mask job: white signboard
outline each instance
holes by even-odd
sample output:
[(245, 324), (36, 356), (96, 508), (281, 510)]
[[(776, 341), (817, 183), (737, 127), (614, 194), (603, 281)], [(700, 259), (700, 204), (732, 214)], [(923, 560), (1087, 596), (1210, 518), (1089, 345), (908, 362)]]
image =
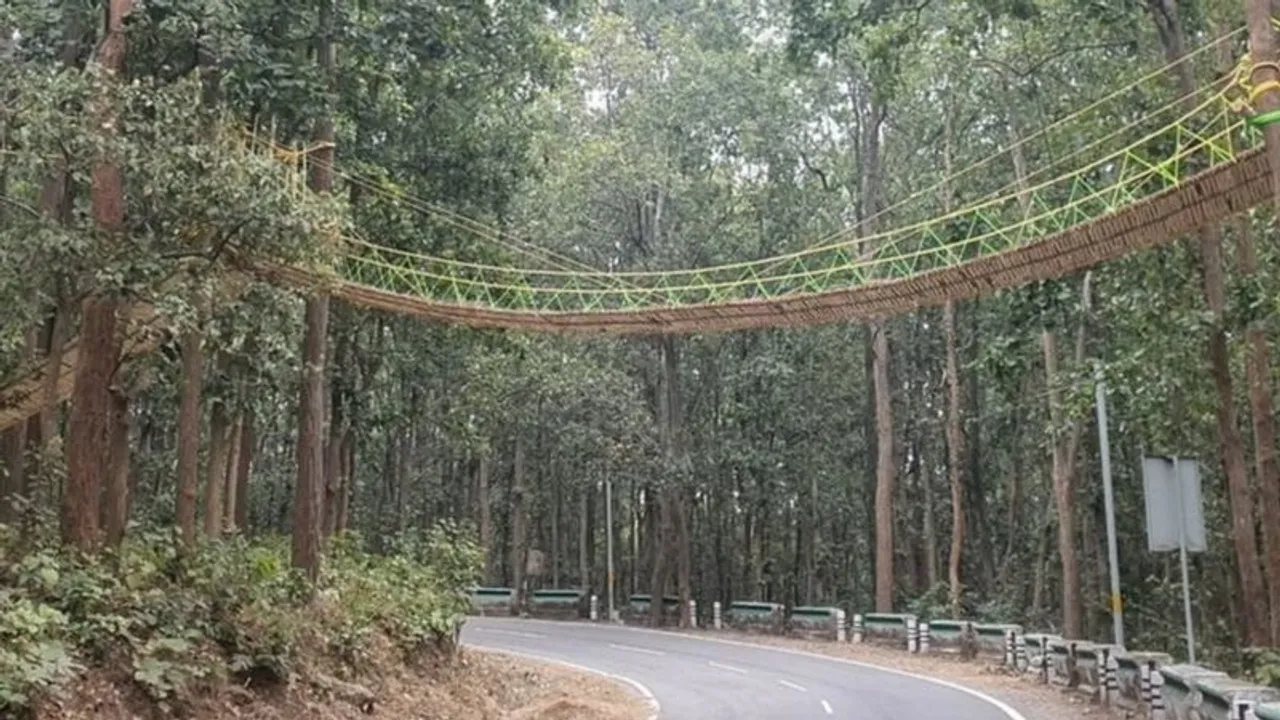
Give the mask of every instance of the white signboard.
[(1142, 466), (1146, 513), (1146, 524), (1149, 550), (1153, 552), (1176, 551), (1182, 546), (1189, 552), (1206, 552), (1207, 544), (1201, 496), (1201, 484), (1197, 461), (1193, 458), (1157, 457), (1144, 457)]

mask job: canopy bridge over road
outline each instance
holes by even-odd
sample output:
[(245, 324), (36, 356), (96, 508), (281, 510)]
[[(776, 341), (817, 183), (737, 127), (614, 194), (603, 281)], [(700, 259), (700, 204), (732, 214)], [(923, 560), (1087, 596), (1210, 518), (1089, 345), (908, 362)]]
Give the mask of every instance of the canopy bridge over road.
[[(1048, 161), (1028, 173), (1009, 160), (1015, 146), (902, 201), (883, 214), (898, 224), (872, 236), (833, 239), (804, 250), (756, 260), (692, 269), (618, 272), (583, 269), (490, 265), (440, 257), (348, 238), (331, 268), (292, 266), (250, 257), (245, 269), (275, 285), (322, 290), (352, 305), (470, 327), (573, 334), (703, 333), (881, 318), (1060, 276), (1163, 243), (1208, 224), (1217, 223), (1269, 199), (1272, 172), (1262, 151), (1262, 134), (1247, 105), (1249, 67), (1244, 62), (1234, 73), (1210, 72), (1200, 92), (1149, 108), (1150, 98), (1171, 96), (1168, 66), (1144, 76), (1025, 139), (1046, 141)], [(0, 430), (37, 412), (44, 368), (39, 366), (0, 393)], [(955, 185), (981, 171), (986, 178), (1009, 175), (1003, 188), (953, 210), (945, 209), (936, 189)], [(1234, 52), (1244, 28), (1188, 54), (1188, 63)], [(75, 362), (74, 345), (59, 366), (58, 397), (69, 394)], [(137, 326), (125, 351), (137, 355), (153, 349), (156, 340)]]

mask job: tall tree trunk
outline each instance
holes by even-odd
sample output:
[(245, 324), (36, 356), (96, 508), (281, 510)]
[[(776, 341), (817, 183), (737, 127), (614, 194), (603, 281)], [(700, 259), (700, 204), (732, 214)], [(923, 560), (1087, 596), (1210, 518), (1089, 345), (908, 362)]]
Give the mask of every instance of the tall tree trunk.
[[(1265, 329), (1261, 322), (1253, 321), (1246, 330), (1246, 367), (1252, 416), (1256, 468), (1262, 517), (1262, 533), (1270, 609), (1269, 646), (1280, 646), (1280, 465), (1277, 461), (1277, 434), (1272, 392), (1269, 342)], [(1256, 278), (1257, 264), (1255, 243), (1250, 218), (1244, 214), (1237, 224), (1237, 258), (1242, 276), (1249, 282)]]
[(528, 553), (527, 534), (527, 512), (528, 494), (525, 484), (526, 466), (524, 440), (518, 431), (515, 443), (511, 496), (511, 518), (510, 559), (512, 586), (516, 592), (516, 610), (522, 609), (525, 605), (525, 566)]
[(210, 441), (207, 470), (205, 482), (205, 509), (203, 529), (205, 537), (215, 538), (220, 536), (225, 512), (223, 494), (225, 487), (231, 443), (232, 422), (224, 400), (218, 399), (212, 403), (210, 422)]
[[(1057, 434), (1052, 443), (1052, 473), (1054, 501), (1058, 523), (1058, 542), (1062, 573), (1062, 610), (1063, 616), (1062, 635), (1069, 638), (1082, 638), (1082, 613), (1075, 519), (1075, 476), (1082, 426), (1077, 419), (1065, 433), (1061, 430), (1064, 419), (1056, 339), (1053, 332), (1047, 329), (1042, 332), (1042, 342), (1045, 376), (1051, 425)], [(1085, 329), (1083, 317), (1076, 338), (1076, 367), (1083, 363)], [(1087, 298), (1090, 292), (1090, 276), (1086, 274), (1082, 288), (1082, 297)]]
[[(875, 605), (877, 612), (892, 612), (894, 599), (894, 498), (896, 473), (890, 376), (890, 351), (887, 322), (881, 319), (870, 323), (876, 450), (874, 508), (875, 522)], [(873, 95), (865, 110), (868, 120), (862, 136), (861, 185), (865, 200), (860, 221), (860, 233), (864, 239), (874, 236), (881, 204), (882, 172), (881, 137), (886, 110)], [(865, 252), (869, 255), (875, 252), (868, 242)]]
[(579, 587), (586, 588), (593, 588), (590, 576), (591, 544), (590, 508), (591, 504), (591, 492), (589, 486), (585, 486), (580, 489), (579, 496), (578, 529), (578, 545)]
[[(1228, 494), (1232, 516), (1232, 535), (1241, 595), (1256, 600), (1242, 604), (1245, 640), (1252, 645), (1264, 645), (1268, 639), (1270, 627), (1261, 574), (1251, 493), (1244, 444), (1236, 424), (1237, 416), (1224, 321), (1224, 291), (1221, 232), (1216, 226), (1200, 228), (1197, 235), (1205, 297), (1215, 322), (1208, 339), (1208, 361), (1217, 397), (1216, 420), (1221, 461), (1228, 481)], [(1188, 109), (1195, 108), (1196, 79), (1190, 62), (1181, 62), (1185, 57), (1183, 30), (1176, 0), (1149, 0), (1148, 5), (1164, 46), (1166, 60), (1171, 63), (1180, 92)], [(1250, 38), (1251, 52), (1255, 58), (1274, 60), (1275, 47), (1270, 20), (1270, 4), (1265, 0), (1249, 0)], [(1272, 125), (1267, 131), (1267, 152), (1274, 166), (1280, 166), (1280, 129)], [(1260, 109), (1276, 109), (1276, 94), (1273, 90), (1260, 97)], [(1263, 66), (1259, 71), (1256, 82), (1277, 79), (1274, 68)], [(1280, 179), (1273, 173), (1273, 192), (1280, 200)]]
[(225, 486), (223, 503), (224, 509), (221, 520), (223, 531), (228, 534), (236, 533), (236, 522), (235, 515), (238, 499), (240, 456), (244, 450), (243, 441), (244, 411), (240, 410), (236, 414), (230, 432), (230, 446), (226, 471), (223, 479)]
[(484, 550), (484, 582), (489, 583), (495, 582), (494, 563), (497, 550), (494, 546), (494, 533), (490, 503), (490, 476), (491, 464), (488, 451), (480, 452), (476, 465), (477, 501), (477, 521), (479, 528), (481, 546)]
[[(118, 360), (120, 346), (116, 334), (117, 300), (113, 291), (94, 291), (82, 303), (81, 340), (68, 429), (69, 437), (67, 478), (62, 501), (62, 540), (86, 552), (94, 550), (97, 544), (102, 469), (107, 466), (112, 414), (111, 386)], [(125, 201), (122, 169), (115, 158), (99, 157), (91, 172), (91, 211), (95, 227), (107, 243), (116, 243), (125, 229)], [(98, 48), (97, 61), (110, 78), (118, 79), (124, 70), (127, 48), (124, 21), (132, 6), (132, 0), (107, 0), (103, 38)], [(115, 125), (109, 99), (102, 98), (94, 113), (100, 116), (103, 132), (112, 132)]]
[(873, 373), (877, 438), (877, 467), (875, 501), (876, 557), (875, 604), (876, 612), (892, 612), (894, 600), (894, 538), (893, 534), (895, 473), (891, 390), (889, 374), (889, 344), (885, 324), (877, 323), (872, 326), (874, 361)]
[[(181, 345), (182, 363), (181, 391), (178, 417), (176, 518), (183, 540), (188, 547), (194, 545), (196, 538), (197, 495), (199, 483), (199, 462), (201, 431), (201, 400), (204, 370), (204, 333), (197, 326), (184, 331)], [(196, 325), (204, 322), (202, 308), (197, 311)]]
[(249, 486), (256, 441), (254, 426), (255, 422), (254, 412), (250, 406), (243, 413), (243, 421), (241, 427), (240, 452), (238, 458), (235, 482), (236, 486), (234, 506), (229, 506), (234, 513), (234, 526), (242, 532), (246, 531), (248, 524)]
[[(946, 360), (947, 414), (945, 435), (947, 443), (948, 473), (952, 505), (952, 534), (948, 570), (949, 595), (948, 599), (952, 616), (959, 617), (963, 588), (961, 575), (965, 534), (964, 479), (965, 454), (963, 408), (963, 380), (960, 374), (958, 355), (958, 339), (955, 302), (949, 300), (944, 304), (943, 315)], [(954, 130), (950, 113), (944, 113), (944, 173), (943, 202), (945, 211), (950, 212), (953, 204), (953, 189), (950, 182), (953, 171)]]
[[(324, 382), (329, 313), (329, 297), (322, 292), (311, 296), (306, 300), (303, 360), (304, 367), (299, 409), (298, 445), (298, 468), (295, 486), (292, 564), (302, 569), (313, 583), (319, 576), (321, 517), (321, 495), (324, 479)], [(330, 108), (325, 108), (315, 124), (313, 139), (316, 146), (308, 184), (318, 194), (330, 194), (333, 188), (334, 126)], [(335, 21), (334, 0), (319, 0), (317, 33), (315, 41), (316, 61), (321, 76), (329, 86), (334, 82), (335, 60)]]
[(119, 547), (125, 536), (129, 518), (131, 456), (129, 440), (130, 428), (130, 395), (116, 388), (111, 394), (112, 408), (111, 436), (108, 449), (107, 484), (103, 509), (103, 523), (107, 547)]

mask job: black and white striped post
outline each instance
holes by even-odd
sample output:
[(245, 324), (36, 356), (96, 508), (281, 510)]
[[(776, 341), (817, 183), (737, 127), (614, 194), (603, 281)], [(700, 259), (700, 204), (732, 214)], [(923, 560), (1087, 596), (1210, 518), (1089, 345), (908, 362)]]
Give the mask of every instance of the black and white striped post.
[(690, 627), (694, 629), (698, 628), (697, 601), (693, 599), (689, 599), (689, 615)]
[(721, 602), (717, 600), (718, 601), (713, 601), (713, 628), (716, 630), (722, 630), (722, 606)]
[(1231, 720), (1258, 720), (1255, 711), (1255, 701), (1248, 699), (1238, 698), (1233, 700), (1231, 715)]
[(1118, 701), (1118, 665), (1112, 649), (1104, 647), (1101, 651), (1100, 684), (1102, 688), (1103, 707), (1109, 707)]
[(906, 620), (907, 632), (907, 651), (910, 653), (917, 653), (919, 648), (919, 627), (917, 618), (914, 616), (909, 616)]
[(1149, 711), (1151, 705), (1152, 695), (1152, 677), (1155, 665), (1155, 662), (1150, 660), (1143, 663), (1139, 666), (1139, 687), (1141, 706)]
[(843, 609), (837, 608), (835, 611), (836, 637), (836, 641), (842, 643), (846, 641), (847, 630), (846, 627), (846, 615)]
[(1163, 674), (1156, 672), (1151, 675), (1151, 691), (1150, 720), (1167, 720), (1162, 688), (1164, 683)]
[(864, 640), (864, 617), (860, 614), (854, 614), (852, 622), (852, 642), (856, 644), (861, 644)]
[(1025, 638), (1022, 634), (1015, 633), (1014, 643), (1015, 657), (1014, 670), (1019, 672), (1028, 665), (1026, 642)]
[(919, 652), (923, 654), (928, 654), (930, 651), (930, 627), (928, 622), (922, 622), (919, 626)]
[(1007, 668), (1013, 666), (1015, 662), (1015, 639), (1016, 635), (1014, 630), (1010, 629), (1005, 631), (1005, 643), (1004, 664)]
[(590, 603), (589, 616), (591, 621), (594, 622), (598, 621), (598, 596), (593, 593), (590, 597)]

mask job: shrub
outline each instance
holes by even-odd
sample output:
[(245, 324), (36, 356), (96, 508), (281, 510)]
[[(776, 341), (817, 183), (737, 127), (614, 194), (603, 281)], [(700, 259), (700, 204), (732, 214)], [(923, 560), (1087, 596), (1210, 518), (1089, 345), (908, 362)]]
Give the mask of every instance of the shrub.
[(180, 704), (233, 676), (258, 682), (285, 682), (313, 665), (342, 665), (353, 674), (365, 665), (373, 642), (382, 635), (409, 660), (426, 653), (450, 650), (468, 604), (467, 590), (477, 579), (481, 553), (466, 528), (444, 524), (420, 537), (398, 538), (387, 556), (367, 553), (359, 536), (350, 535), (332, 540), (318, 587), (313, 589), (289, 564), (287, 538), (226, 538), (185, 552), (175, 533), (152, 533), (135, 536), (116, 552), (88, 558), (46, 545), (20, 549), (15, 535), (0, 526), (0, 711), (21, 711), (37, 694), (54, 693), (81, 669), (81, 663), (130, 668), (130, 678), (159, 704)]

